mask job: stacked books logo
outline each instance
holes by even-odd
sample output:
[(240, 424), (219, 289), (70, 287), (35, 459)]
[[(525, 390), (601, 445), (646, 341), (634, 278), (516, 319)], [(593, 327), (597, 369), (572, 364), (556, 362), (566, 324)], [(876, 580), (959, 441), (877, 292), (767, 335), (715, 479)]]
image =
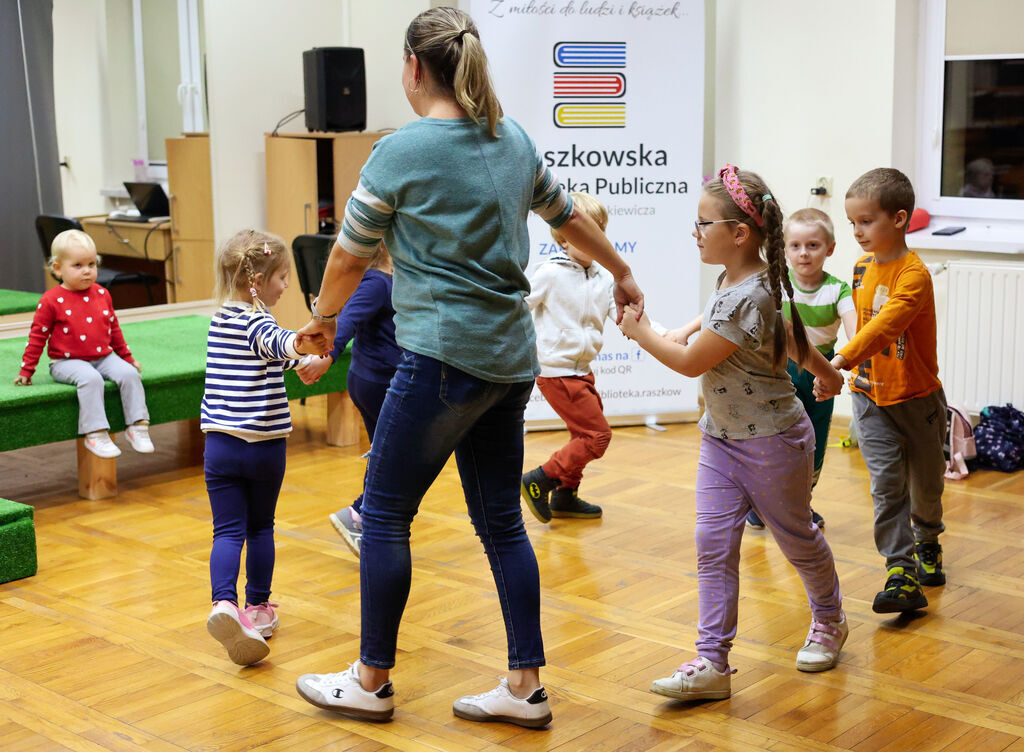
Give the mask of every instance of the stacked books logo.
[(626, 103), (622, 101), (626, 88), (626, 76), (617, 70), (626, 67), (626, 42), (559, 42), (554, 45), (553, 58), (556, 69), (553, 75), (553, 96), (557, 101), (553, 111), (554, 124), (560, 128), (624, 128), (626, 124)]

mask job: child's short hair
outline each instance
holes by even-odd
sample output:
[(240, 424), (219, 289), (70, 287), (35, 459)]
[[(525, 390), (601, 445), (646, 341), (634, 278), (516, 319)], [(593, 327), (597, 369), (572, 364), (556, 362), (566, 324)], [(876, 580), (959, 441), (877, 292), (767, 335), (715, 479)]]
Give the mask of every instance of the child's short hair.
[[(82, 247), (88, 250), (96, 251), (96, 247), (92, 238), (82, 230), (70, 229), (62, 232), (55, 236), (51, 244), (51, 254), (46, 268), (51, 269), (56, 264), (62, 261), (67, 251), (72, 247)], [(96, 262), (99, 263), (99, 255)]]
[(914, 189), (908, 177), (899, 170), (892, 168), (876, 168), (862, 175), (853, 182), (846, 194), (846, 198), (867, 198), (878, 202), (883, 211), (893, 217), (900, 209), (906, 212), (908, 219), (914, 211), (915, 199)]
[(835, 240), (834, 226), (829, 216), (824, 212), (815, 208), (803, 208), (790, 215), (785, 221), (783, 227), (784, 234), (787, 232), (791, 224), (800, 224), (807, 225), (819, 228), (825, 235), (828, 244), (833, 244)]
[(272, 234), (252, 229), (240, 231), (226, 241), (217, 252), (215, 262), (216, 280), (215, 297), (219, 303), (223, 303), (234, 293), (247, 290), (253, 286), (257, 275), (262, 273), (265, 279), (270, 276), (284, 264), (289, 263), (288, 248), (281, 238)]
[[(608, 215), (607, 210), (602, 203), (589, 194), (584, 192), (571, 192), (570, 195), (573, 199), (574, 205), (593, 219), (604, 233), (606, 229), (608, 220)], [(551, 234), (554, 240), (560, 245), (565, 242), (565, 238), (555, 228), (551, 228)]]

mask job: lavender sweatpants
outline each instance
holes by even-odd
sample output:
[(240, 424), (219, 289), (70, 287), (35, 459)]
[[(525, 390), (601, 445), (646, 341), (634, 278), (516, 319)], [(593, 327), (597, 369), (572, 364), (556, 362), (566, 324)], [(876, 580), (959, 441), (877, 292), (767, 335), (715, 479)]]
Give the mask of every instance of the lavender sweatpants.
[(831, 549), (811, 518), (810, 503), (815, 441), (812, 425), (805, 414), (792, 428), (774, 436), (741, 440), (722, 440), (705, 433), (702, 437), (696, 484), (697, 523), (695, 531), (698, 566), (699, 612), (697, 653), (716, 663), (726, 664), (737, 626), (740, 545), (748, 512), (752, 507), (772, 533), (784, 555), (797, 570), (807, 592), (813, 618), (817, 621), (839, 620), (841, 613), (841, 594)]

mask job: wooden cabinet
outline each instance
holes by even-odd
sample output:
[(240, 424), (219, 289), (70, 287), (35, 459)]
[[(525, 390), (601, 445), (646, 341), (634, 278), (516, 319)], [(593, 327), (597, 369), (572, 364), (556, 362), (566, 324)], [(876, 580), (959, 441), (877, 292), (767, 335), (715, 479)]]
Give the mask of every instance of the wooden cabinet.
[(183, 302), (207, 299), (213, 297), (214, 279), (214, 241), (210, 151), (208, 134), (185, 134), (181, 137), (165, 139), (166, 146), (170, 200), (172, 261), (173, 277), (169, 280), (175, 288), (174, 302)]
[[(385, 134), (380, 132), (349, 132), (345, 133), (303, 133), (267, 135), (265, 139), (267, 194), (267, 229), (283, 238), (289, 248), (296, 235), (317, 233), (321, 227), (321, 215), (326, 226), (323, 232), (334, 233), (339, 223), (349, 196), (358, 183), (360, 169), (368, 157), (374, 143)], [(291, 285), (274, 308), (275, 317), (281, 325), (291, 328), (302, 327), (309, 319), (309, 313), (293, 274)]]

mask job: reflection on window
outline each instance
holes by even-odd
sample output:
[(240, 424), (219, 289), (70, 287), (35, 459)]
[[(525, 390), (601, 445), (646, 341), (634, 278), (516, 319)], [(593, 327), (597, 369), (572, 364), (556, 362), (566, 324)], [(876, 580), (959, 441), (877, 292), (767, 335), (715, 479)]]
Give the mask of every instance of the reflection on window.
[(1024, 58), (947, 60), (945, 64), (941, 191), (942, 196), (977, 198), (1024, 199)]

